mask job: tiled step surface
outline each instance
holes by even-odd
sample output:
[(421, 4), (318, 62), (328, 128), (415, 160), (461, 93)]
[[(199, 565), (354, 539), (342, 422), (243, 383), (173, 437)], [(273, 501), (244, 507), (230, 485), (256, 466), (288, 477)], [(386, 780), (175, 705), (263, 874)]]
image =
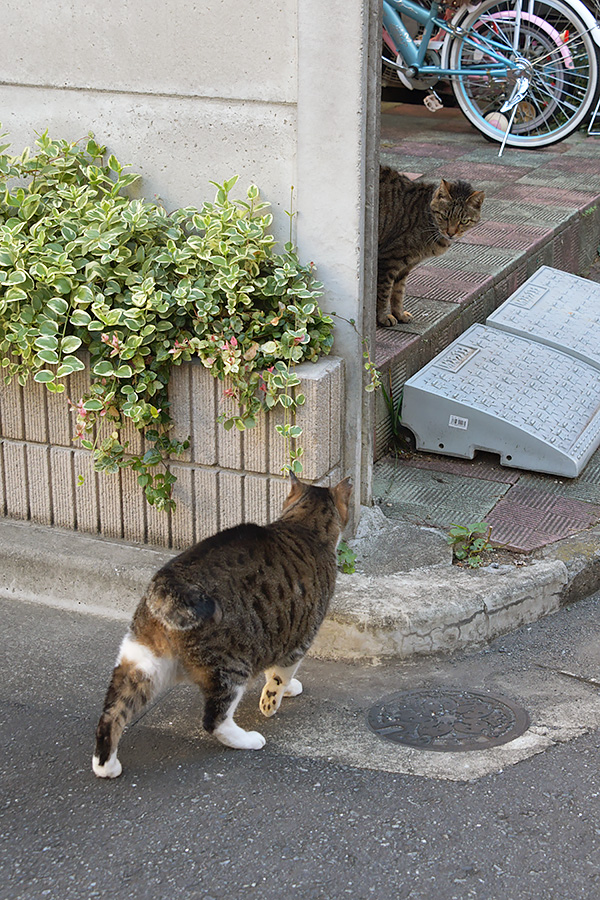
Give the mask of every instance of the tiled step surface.
[[(599, 140), (581, 132), (558, 145), (538, 151), (508, 150), (498, 159), (496, 146), (485, 141), (456, 110), (443, 110), (441, 114), (424, 115), (418, 107), (402, 106), (382, 117), (381, 161), (397, 169), (430, 180), (461, 178), (469, 180), (475, 188), (486, 190), (481, 222), (454, 245), (445, 255), (415, 268), (408, 281), (406, 308), (413, 316), (412, 322), (389, 329), (377, 328), (375, 360), (387, 391), (398, 403), (405, 382), (473, 324), (481, 323), (541, 266), (546, 265), (571, 273), (583, 272), (593, 261), (600, 238), (600, 179)], [(392, 436), (388, 411), (381, 393), (377, 400), (374, 446), (376, 460), (385, 454)]]

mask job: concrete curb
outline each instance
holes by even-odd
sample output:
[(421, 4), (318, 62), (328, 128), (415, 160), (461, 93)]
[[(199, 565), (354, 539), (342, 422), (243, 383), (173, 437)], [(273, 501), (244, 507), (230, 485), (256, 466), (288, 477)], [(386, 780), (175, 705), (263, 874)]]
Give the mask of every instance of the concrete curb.
[[(394, 575), (340, 575), (332, 605), (311, 652), (320, 658), (354, 660), (378, 658), (408, 659), (414, 656), (448, 652), (482, 643), (553, 612), (577, 595), (585, 596), (600, 588), (600, 529), (594, 529), (551, 546), (546, 557), (521, 567), (509, 565), (473, 571), (438, 565)], [(128, 621), (152, 574), (175, 553), (6, 519), (0, 521), (0, 559), (4, 576), (0, 591), (1, 596)]]

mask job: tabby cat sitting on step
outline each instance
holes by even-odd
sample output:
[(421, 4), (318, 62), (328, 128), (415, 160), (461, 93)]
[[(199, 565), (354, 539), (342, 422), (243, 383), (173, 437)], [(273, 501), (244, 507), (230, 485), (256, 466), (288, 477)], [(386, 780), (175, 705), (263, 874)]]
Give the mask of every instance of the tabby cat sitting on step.
[(300, 695), (303, 687), (294, 674), (318, 631), (333, 593), (337, 571), (337, 544), (348, 519), (348, 508), (352, 487), (348, 478), (332, 489), (306, 485), (291, 475), (291, 488), (279, 519), (269, 525), (243, 524), (217, 533), (172, 559), (154, 576), (135, 613), (117, 659), (96, 734), (93, 770), (98, 777), (115, 778), (123, 771), (116, 752), (123, 729), (154, 698), (177, 681), (196, 683), (205, 697), (203, 727), (229, 748), (258, 750), (266, 744), (263, 736), (255, 731), (246, 731), (234, 722), (234, 713), (249, 681), (262, 670), (267, 678), (258, 707), (267, 718), (277, 711), (283, 697)]
[(485, 196), (484, 192), (475, 190), (465, 181), (450, 182), (443, 179), (439, 185), (424, 182), (414, 181), (388, 167), (382, 167), (380, 171), (377, 321), (382, 326), (393, 326), (400, 322), (408, 322), (412, 317), (403, 307), (406, 280), (412, 269), (425, 259), (445, 253), (455, 238), (459, 237), (479, 222), (481, 207)]

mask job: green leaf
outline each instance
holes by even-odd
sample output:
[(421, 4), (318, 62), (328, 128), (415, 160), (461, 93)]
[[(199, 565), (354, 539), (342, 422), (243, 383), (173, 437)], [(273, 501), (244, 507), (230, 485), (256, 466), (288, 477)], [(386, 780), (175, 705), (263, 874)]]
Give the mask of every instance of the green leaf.
[(58, 341), (56, 337), (49, 335), (41, 335), (34, 340), (34, 346), (40, 349), (53, 350), (58, 350)]
[(121, 365), (115, 372), (115, 377), (120, 378), (129, 378), (133, 376), (133, 372), (130, 366), (126, 365)]
[(66, 354), (69, 354), (75, 352), (81, 346), (82, 342), (80, 338), (72, 335), (62, 338), (61, 345), (61, 351)]
[(114, 372), (113, 366), (109, 361), (103, 360), (96, 364), (93, 368), (93, 374), (103, 377), (112, 376)]
[(57, 370), (57, 377), (61, 378), (71, 374), (76, 370), (72, 364), (72, 360), (64, 360)]
[(40, 350), (37, 354), (37, 358), (48, 364), (58, 364), (59, 360), (57, 353), (53, 350)]
[(8, 290), (4, 296), (4, 299), (8, 302), (13, 302), (25, 300), (27, 299), (27, 295), (25, 291), (20, 288), (13, 287)]
[(85, 401), (83, 406), (86, 411), (100, 411), (104, 408), (104, 404), (99, 400), (92, 398), (86, 401)]
[(8, 284), (19, 284), (25, 282), (27, 279), (27, 275), (21, 270), (15, 270), (10, 273), (8, 279)]
[(34, 381), (41, 383), (46, 383), (53, 382), (56, 376), (51, 371), (42, 369), (37, 372), (34, 376)]
[(47, 301), (47, 306), (53, 311), (59, 315), (63, 315), (67, 313), (69, 306), (67, 302), (63, 299), (59, 297), (54, 297)]
[(91, 317), (86, 311), (77, 309), (73, 311), (70, 317), (71, 324), (74, 326), (80, 326), (84, 327), (88, 326), (91, 321)]
[(72, 284), (70, 280), (65, 277), (61, 276), (56, 278), (54, 282), (54, 288), (61, 294), (66, 294), (70, 293), (72, 288)]
[(72, 372), (85, 370), (85, 364), (81, 360), (76, 357), (69, 357), (68, 364), (70, 365)]

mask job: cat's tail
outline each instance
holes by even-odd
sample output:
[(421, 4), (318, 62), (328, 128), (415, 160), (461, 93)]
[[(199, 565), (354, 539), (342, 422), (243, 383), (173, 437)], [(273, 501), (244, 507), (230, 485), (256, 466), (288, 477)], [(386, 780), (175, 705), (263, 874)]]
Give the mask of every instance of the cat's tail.
[(196, 586), (174, 579), (172, 574), (164, 576), (159, 572), (152, 581), (145, 596), (145, 600), (149, 610), (166, 628), (185, 631), (209, 622), (217, 624), (222, 620), (222, 608), (214, 598), (209, 596)]

